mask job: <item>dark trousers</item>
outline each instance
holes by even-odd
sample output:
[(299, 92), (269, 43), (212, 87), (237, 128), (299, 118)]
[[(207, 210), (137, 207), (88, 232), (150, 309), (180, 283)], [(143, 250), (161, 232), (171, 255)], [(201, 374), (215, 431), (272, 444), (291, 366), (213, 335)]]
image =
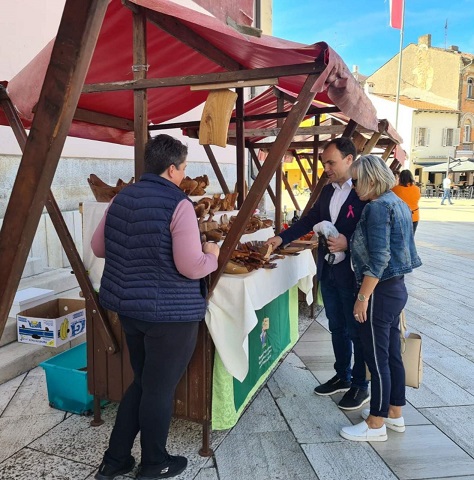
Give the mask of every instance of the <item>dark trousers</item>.
[(167, 460), (166, 445), (173, 407), (175, 389), (191, 358), (196, 344), (199, 322), (145, 322), (120, 316), (129, 351), (131, 364), (134, 374), (134, 380), (125, 393), (119, 406), (115, 424), (109, 442), (109, 447), (104, 456), (104, 460), (111, 466), (117, 466), (125, 464), (130, 456), (135, 437), (140, 431), (141, 451), (141, 465), (155, 465)]
[[(353, 315), (353, 311), (355, 300), (355, 292), (353, 288), (340, 288), (328, 275), (323, 277), (320, 282), (322, 295), (333, 347), (335, 359), (334, 368), (338, 377), (343, 381), (352, 381), (352, 385), (364, 389), (368, 388), (362, 345), (359, 337), (357, 323)], [(354, 351), (354, 363), (351, 369), (352, 352)]]
[(379, 283), (376, 287), (369, 301), (367, 321), (359, 325), (359, 332), (364, 351), (364, 357), (371, 374), (371, 390), (370, 413), (376, 416), (387, 417), (389, 405), (398, 406), (405, 406), (405, 372), (401, 356), (400, 333), (399, 327), (400, 319), (400, 314), (407, 301), (407, 293), (403, 276), (399, 276)]

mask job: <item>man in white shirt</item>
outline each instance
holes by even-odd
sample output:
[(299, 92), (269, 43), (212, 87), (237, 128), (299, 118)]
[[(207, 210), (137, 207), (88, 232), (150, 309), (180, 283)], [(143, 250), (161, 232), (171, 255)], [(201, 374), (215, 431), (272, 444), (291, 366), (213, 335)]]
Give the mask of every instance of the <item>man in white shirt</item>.
[(447, 175), (443, 180), (442, 185), (443, 183), (443, 191), (444, 189), (443, 197), (440, 205), (444, 205), (444, 201), (447, 199), (448, 200), (450, 205), (454, 204), (451, 200), (451, 180)]

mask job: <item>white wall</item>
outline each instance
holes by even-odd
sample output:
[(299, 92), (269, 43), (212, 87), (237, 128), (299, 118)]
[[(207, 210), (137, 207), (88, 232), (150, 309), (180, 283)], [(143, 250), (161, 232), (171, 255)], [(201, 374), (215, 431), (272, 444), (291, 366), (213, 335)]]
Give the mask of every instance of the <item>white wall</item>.
[[(398, 125), (396, 129), (399, 134), (403, 139), (401, 147), (407, 154), (407, 159), (403, 168), (410, 169), (412, 161), (411, 160), (413, 116), (414, 109), (403, 105), (399, 105), (398, 120)], [(366, 93), (377, 111), (377, 117), (380, 119), (387, 119), (395, 128), (396, 110), (396, 103), (376, 95), (370, 93)]]
[(413, 137), (412, 158), (414, 163), (440, 163), (446, 161), (448, 156), (455, 156), (455, 146), (442, 146), (443, 128), (451, 128), (456, 129), (458, 125), (458, 117), (457, 113), (430, 112), (419, 112), (414, 115), (413, 127), (429, 128), (430, 132), (429, 146), (416, 146), (414, 140), (415, 130), (413, 130)]

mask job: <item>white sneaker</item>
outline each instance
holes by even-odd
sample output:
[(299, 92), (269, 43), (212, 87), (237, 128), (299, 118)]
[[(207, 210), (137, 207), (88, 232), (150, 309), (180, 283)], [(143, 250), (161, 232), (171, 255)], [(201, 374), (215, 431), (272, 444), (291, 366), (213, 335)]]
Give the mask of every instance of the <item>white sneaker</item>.
[(343, 438), (354, 441), (365, 441), (369, 442), (380, 441), (386, 441), (387, 439), (386, 428), (385, 424), (381, 427), (377, 429), (371, 429), (365, 421), (360, 423), (352, 426), (344, 427), (341, 429), (340, 434)]
[[(384, 422), (387, 428), (397, 432), (402, 433), (405, 431), (405, 426), (404, 419), (403, 417), (395, 418), (390, 418), (386, 417), (388, 418), (384, 418)], [(361, 413), (362, 419), (366, 420), (370, 414), (370, 409), (364, 409)]]

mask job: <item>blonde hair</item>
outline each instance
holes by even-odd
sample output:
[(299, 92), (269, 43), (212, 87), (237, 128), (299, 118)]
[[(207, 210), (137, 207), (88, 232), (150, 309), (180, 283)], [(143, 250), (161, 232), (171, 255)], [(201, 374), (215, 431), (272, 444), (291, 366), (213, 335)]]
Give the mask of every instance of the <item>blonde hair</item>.
[(357, 191), (358, 195), (369, 198), (374, 196), (377, 197), (390, 190), (395, 186), (396, 181), (393, 173), (386, 164), (380, 157), (373, 155), (365, 155), (360, 157), (352, 163), (349, 170), (351, 175), (357, 179)]

